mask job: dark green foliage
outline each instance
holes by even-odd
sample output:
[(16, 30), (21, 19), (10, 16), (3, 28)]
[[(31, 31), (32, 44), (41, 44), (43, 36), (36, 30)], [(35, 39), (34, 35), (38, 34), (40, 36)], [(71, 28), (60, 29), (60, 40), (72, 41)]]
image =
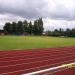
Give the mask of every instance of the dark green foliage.
[(43, 23), (42, 18), (38, 18), (40, 19), (34, 21), (34, 24), (33, 31), (35, 35), (42, 35), (43, 31)]
[(75, 29), (72, 29), (70, 33), (72, 37), (75, 37)]
[(58, 29), (60, 30), (55, 29), (54, 31), (48, 31), (45, 33), (49, 36), (60, 36), (71, 37), (75, 37), (75, 29), (66, 29), (65, 31), (62, 29)]
[(28, 22), (25, 20), (23, 23), (23, 29), (24, 33), (27, 33), (28, 31)]
[(38, 18), (40, 19), (34, 21), (34, 25), (33, 26), (31, 20), (29, 23), (25, 20), (24, 22), (20, 21), (17, 22), (19, 23), (12, 22), (14, 23), (6, 23), (4, 27), (4, 30), (6, 34), (12, 34), (10, 35), (14, 34), (19, 35), (26, 34), (33, 35), (31, 34), (38, 35), (42, 35), (43, 31), (43, 23), (42, 18)]
[(11, 34), (12, 30), (12, 26), (11, 23), (6, 23), (4, 27), (4, 30), (5, 34)]
[[(44, 29), (43, 28), (43, 23), (42, 18), (38, 18), (40, 19), (35, 20), (33, 26), (31, 21), (30, 20), (29, 24), (27, 20), (23, 21), (25, 22), (19, 21), (17, 22), (19, 23), (11, 22), (13, 23), (9, 23), (9, 22), (5, 24), (4, 28), (4, 32), (5, 34), (16, 35), (42, 35)], [(53, 31), (48, 31), (44, 32), (47, 34), (45, 35), (52, 36), (60, 36), (71, 37), (75, 37), (75, 29), (66, 29), (64, 32), (64, 30), (60, 28), (59, 30), (57, 29), (56, 29)]]
[(33, 31), (34, 35), (38, 35), (38, 21), (36, 19), (34, 22)]
[(38, 31), (41, 36), (43, 32), (43, 23), (42, 18), (39, 18), (38, 23), (38, 28), (39, 26), (38, 30), (39, 29)]
[(18, 21), (17, 26), (17, 30), (18, 34), (21, 34), (19, 35), (23, 34), (23, 25), (21, 21)]
[(12, 24), (12, 34), (17, 34), (18, 30), (17, 32), (17, 25), (14, 21)]
[(33, 33), (33, 28), (31, 20), (28, 26), (28, 33), (31, 34)]

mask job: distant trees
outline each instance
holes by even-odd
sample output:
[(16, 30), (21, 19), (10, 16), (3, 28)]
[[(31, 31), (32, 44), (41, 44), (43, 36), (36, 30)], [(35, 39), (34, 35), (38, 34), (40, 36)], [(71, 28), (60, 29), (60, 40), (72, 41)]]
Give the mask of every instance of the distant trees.
[(35, 35), (42, 35), (44, 28), (43, 27), (43, 23), (42, 18), (38, 18), (40, 19), (34, 21), (33, 31)]
[[(38, 18), (40, 19), (34, 20), (33, 24), (31, 21), (29, 22), (26, 20), (22, 22), (23, 21), (18, 21), (17, 23), (15, 22), (9, 23), (9, 22), (5, 24), (3, 30), (4, 28), (4, 32), (5, 34), (14, 35), (42, 35), (44, 30), (43, 25), (43, 23), (42, 18)], [(71, 37), (75, 37), (75, 29), (69, 29), (63, 30), (61, 27), (60, 29), (56, 29), (53, 31), (46, 31), (45, 34), (49, 36), (60, 36)]]
[(69, 37), (75, 37), (75, 29), (68, 29), (65, 31), (65, 35)]
[(22, 21), (18, 21), (17, 26), (17, 34), (21, 35), (22, 33), (23, 35), (23, 25)]
[(70, 33), (72, 37), (75, 37), (75, 29), (72, 29)]
[(25, 20), (23, 23), (23, 29), (24, 33), (28, 33), (28, 22)]
[(39, 18), (38, 23), (38, 32), (41, 36), (42, 34), (44, 29), (43, 28), (43, 23), (42, 18)]
[(9, 22), (5, 24), (4, 29), (5, 34), (9, 34), (13, 35), (11, 34), (15, 35), (13, 34), (18, 35), (26, 34), (33, 35), (31, 34), (36, 35), (42, 35), (43, 31), (43, 23), (42, 18), (38, 18), (40, 19), (34, 21), (34, 24), (32, 24), (31, 20), (28, 24), (28, 21), (26, 20), (22, 22), (23, 21), (18, 21), (18, 23), (14, 22), (10, 23)]
[(11, 34), (12, 28), (12, 27), (11, 23), (6, 23), (4, 27), (4, 30), (5, 34)]
[(38, 21), (36, 19), (34, 22), (33, 31), (34, 35), (38, 35)]
[(31, 21), (30, 20), (28, 27), (28, 33), (31, 34), (33, 33), (33, 26)]
[(12, 22), (11, 26), (12, 24), (12, 34), (17, 34), (17, 23), (13, 22)]
[(75, 29), (68, 29), (64, 30), (60, 28), (59, 30), (57, 29), (56, 29), (53, 31), (46, 31), (46, 34), (49, 36), (60, 36), (71, 37), (75, 37)]

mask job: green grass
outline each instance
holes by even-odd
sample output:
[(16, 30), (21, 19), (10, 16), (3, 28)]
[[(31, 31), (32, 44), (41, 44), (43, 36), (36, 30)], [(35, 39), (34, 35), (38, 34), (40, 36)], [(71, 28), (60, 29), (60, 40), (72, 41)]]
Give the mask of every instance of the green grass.
[(23, 49), (27, 49), (40, 48), (45, 48), (58, 47), (71, 46), (75, 46), (75, 38), (70, 38), (56, 37), (50, 37), (40, 36), (42, 37), (38, 36), (0, 36), (0, 50), (11, 50), (20, 49), (18, 50)]

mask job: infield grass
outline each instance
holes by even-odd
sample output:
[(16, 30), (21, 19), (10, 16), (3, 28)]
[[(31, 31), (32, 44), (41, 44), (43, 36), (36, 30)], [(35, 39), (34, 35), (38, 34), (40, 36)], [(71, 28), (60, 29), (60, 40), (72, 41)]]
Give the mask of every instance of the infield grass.
[(20, 50), (28, 49), (41, 48), (47, 48), (60, 47), (71, 46), (75, 46), (75, 38), (71, 38), (57, 37), (53, 37), (39, 36), (0, 36), (0, 50), (15, 50), (20, 49), (18, 50), (22, 49)]

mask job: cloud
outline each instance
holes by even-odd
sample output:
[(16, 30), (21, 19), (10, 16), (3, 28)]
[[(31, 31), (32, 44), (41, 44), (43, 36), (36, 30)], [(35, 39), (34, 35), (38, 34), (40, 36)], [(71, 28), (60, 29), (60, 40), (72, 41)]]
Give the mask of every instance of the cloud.
[(45, 31), (48, 30), (52, 30), (62, 28), (65, 30), (65, 29), (70, 28), (70, 29), (75, 28), (75, 20), (71, 21), (73, 20), (70, 21), (66, 20), (55, 20), (47, 18), (45, 19), (43, 19), (45, 26), (44, 24)]
[(0, 28), (2, 28), (2, 26), (3, 26), (5, 22), (10, 21), (10, 22), (12, 21), (16, 21), (20, 19), (24, 20), (25, 19), (31, 20), (35, 19), (39, 17), (43, 17), (44, 23), (44, 27), (45, 29), (49, 29), (60, 28), (60, 27), (65, 28), (71, 28), (75, 27), (75, 21), (74, 23), (75, 19), (75, 0), (0, 0)]
[[(35, 0), (37, 1), (33, 0), (32, 1), (30, 0), (18, 0), (20, 1), (16, 0), (10, 0), (12, 1), (8, 0), (0, 0), (0, 13), (6, 14), (10, 13), (8, 14), (12, 14), (24, 17), (29, 18), (35, 18), (41, 16), (42, 16), (42, 9), (43, 9), (45, 4), (44, 0), (39, 1), (41, 0)], [(7, 2), (6, 3), (6, 1), (7, 1)]]
[(0, 13), (3, 14), (13, 14), (19, 16), (25, 17), (28, 18), (33, 18), (42, 17), (46, 18), (46, 17), (54, 19), (60, 19), (71, 20), (75, 20), (75, 0), (67, 0), (69, 1), (65, 0), (60, 1), (62, 0), (40, 0), (42, 1), (38, 0), (0, 0)]
[[(69, 1), (65, 0), (60, 1), (62, 0), (50, 0), (50, 2), (48, 4), (48, 10), (50, 6), (50, 10), (48, 11), (49, 17), (53, 18), (54, 19), (62, 19), (65, 20), (63, 19), (68, 20), (75, 20), (75, 7), (74, 9), (75, 5), (75, 0), (67, 0)], [(50, 5), (50, 3), (51, 3), (51, 4)]]

